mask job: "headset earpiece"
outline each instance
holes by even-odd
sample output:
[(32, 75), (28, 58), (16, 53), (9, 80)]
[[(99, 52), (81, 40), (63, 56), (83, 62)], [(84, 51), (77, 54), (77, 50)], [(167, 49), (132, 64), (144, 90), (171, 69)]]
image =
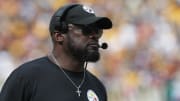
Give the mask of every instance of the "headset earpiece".
[(59, 11), (61, 12), (56, 12), (56, 15), (53, 17), (55, 17), (54, 30), (58, 31), (62, 33), (63, 33), (63, 34), (68, 32), (68, 25), (65, 20), (66, 20), (66, 16), (69, 10), (76, 6), (80, 5), (78, 4), (74, 4), (66, 6)]
[(64, 21), (60, 23), (61, 27), (60, 25), (61, 31), (63, 33), (67, 33), (68, 31), (68, 24)]
[(66, 25), (65, 21), (60, 21), (60, 17), (56, 17), (56, 22), (54, 24), (54, 32), (58, 31), (62, 33), (67, 33), (68, 29), (67, 24)]

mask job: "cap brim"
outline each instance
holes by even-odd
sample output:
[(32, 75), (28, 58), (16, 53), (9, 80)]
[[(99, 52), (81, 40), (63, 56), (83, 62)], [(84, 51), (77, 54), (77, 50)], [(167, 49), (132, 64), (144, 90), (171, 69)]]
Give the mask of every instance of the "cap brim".
[(110, 19), (106, 17), (99, 17), (89, 16), (91, 17), (87, 17), (83, 19), (78, 20), (77, 22), (75, 21), (73, 21), (75, 25), (76, 24), (87, 25), (91, 24), (96, 23), (99, 28), (104, 29), (108, 29), (112, 28), (112, 23)]

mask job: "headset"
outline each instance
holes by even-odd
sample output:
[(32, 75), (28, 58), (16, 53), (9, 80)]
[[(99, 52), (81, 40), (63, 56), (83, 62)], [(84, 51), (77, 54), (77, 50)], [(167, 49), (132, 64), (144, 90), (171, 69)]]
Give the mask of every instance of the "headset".
[(63, 7), (58, 9), (54, 16), (54, 22), (53, 20), (54, 28), (53, 30), (58, 31), (62, 33), (67, 33), (68, 31), (68, 25), (65, 20), (66, 20), (66, 16), (68, 12), (68, 11), (77, 6), (79, 6), (79, 4), (69, 4), (71, 5), (67, 5)]

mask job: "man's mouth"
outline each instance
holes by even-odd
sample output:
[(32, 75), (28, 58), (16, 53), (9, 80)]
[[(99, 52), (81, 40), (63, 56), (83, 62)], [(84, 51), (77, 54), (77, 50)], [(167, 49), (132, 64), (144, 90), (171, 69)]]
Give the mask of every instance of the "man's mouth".
[(99, 45), (96, 43), (92, 43), (88, 44), (88, 49), (93, 50), (98, 50), (99, 49)]

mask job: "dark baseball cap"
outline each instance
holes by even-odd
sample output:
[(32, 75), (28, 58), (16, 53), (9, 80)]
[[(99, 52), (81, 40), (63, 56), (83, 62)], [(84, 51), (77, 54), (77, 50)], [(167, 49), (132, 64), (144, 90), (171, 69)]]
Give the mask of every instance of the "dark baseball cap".
[[(58, 20), (55, 20), (55, 17), (60, 17), (65, 16), (65, 18), (63, 20), (67, 23), (73, 24), (84, 25), (95, 24), (93, 23), (97, 24), (97, 28), (98, 27), (101, 29), (108, 29), (112, 28), (112, 22), (109, 18), (105, 17), (96, 16), (94, 10), (91, 8), (90, 7), (79, 4), (74, 5), (76, 6), (70, 8), (66, 13), (67, 14), (63, 15), (64, 12), (63, 12), (65, 8), (68, 9), (65, 6), (60, 8), (60, 9), (57, 10), (51, 19), (50, 28), (52, 28), (54, 27), (54, 23)], [(51, 30), (53, 29), (49, 29)]]

